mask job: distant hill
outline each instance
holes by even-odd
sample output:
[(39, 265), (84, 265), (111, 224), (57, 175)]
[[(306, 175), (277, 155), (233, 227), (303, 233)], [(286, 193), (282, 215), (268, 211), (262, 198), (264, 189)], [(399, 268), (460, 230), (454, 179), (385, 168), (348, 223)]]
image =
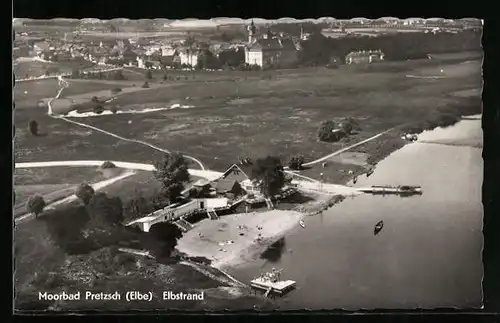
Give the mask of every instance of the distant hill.
[[(49, 20), (39, 20), (24, 18), (14, 18), (13, 23), (14, 27), (26, 26), (49, 26), (56, 29), (59, 26), (68, 28), (69, 27), (80, 28), (94, 26), (89, 29), (101, 29), (99, 27), (112, 26), (121, 31), (146, 31), (161, 30), (164, 28), (171, 28), (180, 30), (201, 29), (205, 28), (209, 29), (221, 26), (238, 25), (246, 25), (253, 21), (256, 25), (293, 24), (305, 23), (322, 24), (328, 24), (340, 21), (351, 21), (371, 20), (364, 18), (355, 18), (347, 20), (341, 20), (331, 17), (326, 17), (302, 19), (297, 19), (289, 17), (285, 17), (270, 20), (261, 18), (246, 18), (248, 19), (225, 17), (216, 17), (206, 20), (192, 18), (184, 19), (168, 19), (166, 18), (133, 20), (125, 18), (116, 18), (109, 20), (102, 20), (94, 18), (87, 18), (79, 20), (75, 19), (58, 18)], [(396, 21), (400, 19), (389, 17), (382, 17), (374, 20)], [(439, 18), (430, 18), (425, 20), (430, 22), (445, 21), (445, 19)], [(465, 18), (459, 21), (478, 23), (479, 19), (469, 19)]]

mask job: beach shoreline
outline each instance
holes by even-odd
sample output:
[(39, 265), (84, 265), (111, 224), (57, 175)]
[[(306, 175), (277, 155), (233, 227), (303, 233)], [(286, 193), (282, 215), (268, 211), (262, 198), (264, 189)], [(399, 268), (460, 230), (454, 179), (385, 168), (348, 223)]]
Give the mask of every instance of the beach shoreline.
[(300, 221), (305, 215), (301, 212), (290, 210), (268, 210), (270, 211), (242, 213), (227, 215), (217, 220), (204, 219), (191, 230), (187, 232), (178, 241), (176, 250), (190, 258), (203, 258), (210, 261), (210, 266), (217, 269), (232, 269), (243, 265), (259, 256), (272, 244), (295, 229), (300, 228)]

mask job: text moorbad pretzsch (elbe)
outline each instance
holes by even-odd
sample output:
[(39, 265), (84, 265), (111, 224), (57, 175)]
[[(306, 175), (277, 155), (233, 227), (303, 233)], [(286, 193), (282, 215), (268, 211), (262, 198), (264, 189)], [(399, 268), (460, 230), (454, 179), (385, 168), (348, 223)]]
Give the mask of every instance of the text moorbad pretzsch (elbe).
[(39, 300), (53, 300), (76, 301), (84, 300), (103, 301), (118, 301), (122, 300), (131, 301), (151, 301), (153, 298), (153, 293), (149, 292), (129, 291), (125, 293), (121, 293), (117, 292), (111, 293), (98, 292), (98, 293), (90, 291), (70, 293), (63, 291), (59, 293), (38, 292), (38, 296)]

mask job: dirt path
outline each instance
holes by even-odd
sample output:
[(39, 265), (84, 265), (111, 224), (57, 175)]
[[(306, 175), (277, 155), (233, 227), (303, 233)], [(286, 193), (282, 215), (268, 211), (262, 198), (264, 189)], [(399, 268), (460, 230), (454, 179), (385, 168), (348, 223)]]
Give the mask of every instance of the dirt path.
[[(97, 131), (124, 141), (140, 144), (161, 152), (170, 153), (170, 151), (151, 144), (143, 141), (132, 139), (126, 138), (105, 130), (87, 124), (74, 121), (59, 115), (54, 115), (52, 108), (52, 104), (53, 100), (58, 99), (61, 95), (64, 89), (70, 85), (62, 76), (59, 76), (58, 79), (62, 85), (55, 97), (48, 101), (48, 115), (56, 119), (63, 120), (69, 123), (76, 124), (76, 125)], [(199, 165), (202, 170), (205, 170), (203, 163), (199, 160), (191, 156), (185, 155), (183, 156), (193, 161)]]
[(310, 162), (302, 164), (304, 165), (302, 166), (311, 166), (318, 163), (325, 161), (332, 157), (340, 154), (351, 149), (371, 141), (387, 133), (395, 128), (394, 127), (389, 129), (375, 135), (369, 138), (349, 146), (332, 153), (320, 158)]

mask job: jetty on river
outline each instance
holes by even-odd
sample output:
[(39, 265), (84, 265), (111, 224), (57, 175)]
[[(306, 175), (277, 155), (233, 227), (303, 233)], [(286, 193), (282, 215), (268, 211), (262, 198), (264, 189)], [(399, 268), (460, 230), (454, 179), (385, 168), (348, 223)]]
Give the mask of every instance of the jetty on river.
[(377, 185), (374, 185), (369, 187), (364, 188), (360, 188), (357, 190), (365, 193), (378, 194), (383, 194), (383, 195), (387, 194), (410, 195), (419, 195), (423, 194), (421, 186), (400, 185), (402, 186)]
[(273, 294), (277, 294), (281, 296), (295, 288), (296, 282), (292, 280), (280, 280), (281, 270), (278, 271), (273, 268), (271, 272), (265, 273), (260, 276), (261, 277), (256, 278), (250, 282), (250, 286), (255, 290), (265, 291), (264, 296), (268, 297)]

